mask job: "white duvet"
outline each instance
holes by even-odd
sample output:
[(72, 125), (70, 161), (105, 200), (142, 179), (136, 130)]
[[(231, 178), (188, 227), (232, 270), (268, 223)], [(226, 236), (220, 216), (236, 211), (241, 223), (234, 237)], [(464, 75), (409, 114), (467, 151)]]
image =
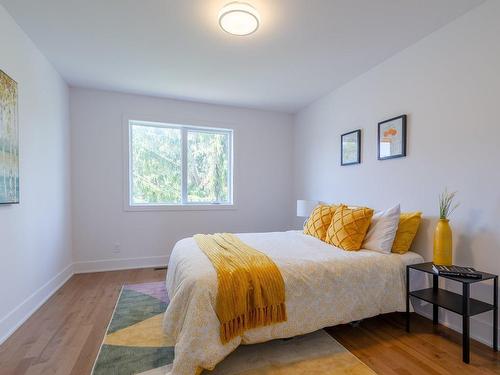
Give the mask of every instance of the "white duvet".
[(193, 238), (186, 238), (176, 243), (170, 258), (167, 275), (167, 290), (170, 302), (164, 317), (164, 330), (170, 345), (175, 346), (175, 359), (168, 373), (174, 375), (194, 375), (197, 368), (212, 369), (240, 344), (249, 344), (305, 334), (326, 327), (362, 319), (380, 314), (405, 310), (405, 265), (424, 261), (420, 255), (410, 252), (403, 255), (393, 254), (388, 255), (366, 250), (351, 252), (341, 250), (297, 231), (286, 232), (238, 234), (242, 241), (268, 255), (279, 267), (285, 283), (288, 321), (247, 331), (243, 337), (235, 338), (224, 346), (219, 339), (219, 323), (215, 311), (217, 288), (217, 276), (212, 263), (198, 247)]

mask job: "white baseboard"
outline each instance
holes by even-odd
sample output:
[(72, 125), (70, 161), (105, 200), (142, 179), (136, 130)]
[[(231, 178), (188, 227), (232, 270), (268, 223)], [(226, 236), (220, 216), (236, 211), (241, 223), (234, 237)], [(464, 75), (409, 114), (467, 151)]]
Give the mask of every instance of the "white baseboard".
[[(470, 336), (477, 341), (482, 343), (492, 348), (493, 326), (492, 322), (487, 322), (479, 318), (479, 316), (474, 316), (470, 318)], [(439, 309), (439, 323), (455, 331), (460, 333), (462, 332), (461, 317), (455, 314)], [(432, 307), (428, 304), (422, 304), (416, 307), (415, 311), (419, 314), (431, 320), (432, 320)], [(494, 312), (484, 313), (492, 319), (491, 315)]]
[(168, 255), (152, 257), (117, 259), (112, 259), (95, 261), (77, 262), (71, 264), (41, 287), (2, 319), (0, 321), (0, 345), (4, 342), (27, 320), (54, 294), (75, 274), (82, 273), (99, 272), (132, 269), (167, 266), (169, 258)]
[(153, 257), (130, 258), (114, 259), (110, 259), (91, 261), (82, 261), (74, 263), (74, 273), (84, 273), (99, 272), (132, 269), (155, 267), (163, 267), (168, 264), (169, 256), (155, 256)]
[(62, 271), (37, 290), (3, 318), (0, 321), (0, 345), (4, 342), (29, 318), (54, 294), (59, 290), (73, 274), (73, 264), (71, 264)]

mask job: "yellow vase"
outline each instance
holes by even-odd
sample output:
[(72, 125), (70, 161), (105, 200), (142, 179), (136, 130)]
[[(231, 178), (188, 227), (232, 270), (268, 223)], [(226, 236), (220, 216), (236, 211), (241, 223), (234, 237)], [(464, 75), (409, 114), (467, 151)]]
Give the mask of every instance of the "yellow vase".
[(436, 227), (434, 235), (434, 244), (433, 263), (437, 265), (443, 265), (448, 266), (452, 265), (452, 231), (448, 219), (440, 219)]

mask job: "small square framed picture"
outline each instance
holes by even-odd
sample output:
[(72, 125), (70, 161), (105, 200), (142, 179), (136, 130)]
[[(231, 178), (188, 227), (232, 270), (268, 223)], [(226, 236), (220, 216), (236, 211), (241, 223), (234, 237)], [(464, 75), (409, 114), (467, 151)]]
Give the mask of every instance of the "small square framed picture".
[(378, 160), (383, 160), (404, 157), (406, 156), (406, 131), (407, 115), (403, 115), (378, 123)]
[(344, 166), (358, 164), (361, 162), (361, 130), (356, 130), (341, 135), (341, 165)]

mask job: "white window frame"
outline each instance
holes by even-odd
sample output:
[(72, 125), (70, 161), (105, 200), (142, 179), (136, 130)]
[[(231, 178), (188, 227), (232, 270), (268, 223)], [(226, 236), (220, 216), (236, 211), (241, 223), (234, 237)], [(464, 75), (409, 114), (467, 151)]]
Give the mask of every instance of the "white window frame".
[[(188, 122), (197, 124), (195, 125), (185, 125), (187, 121), (153, 121), (144, 119), (144, 116), (124, 116), (123, 120), (124, 182), (124, 211), (175, 211), (233, 210), (237, 208), (234, 202), (234, 154), (233, 150), (234, 138), (234, 129), (217, 127), (199, 125), (192, 121)], [(140, 125), (163, 128), (180, 129), (182, 145), (181, 152), (182, 161), (181, 172), (181, 203), (171, 203), (132, 204), (132, 167), (131, 130), (134, 123)], [(187, 140), (189, 131), (215, 133), (229, 135), (228, 154), (228, 174), (229, 198), (228, 202), (188, 202), (187, 197), (187, 165), (188, 159)]]

